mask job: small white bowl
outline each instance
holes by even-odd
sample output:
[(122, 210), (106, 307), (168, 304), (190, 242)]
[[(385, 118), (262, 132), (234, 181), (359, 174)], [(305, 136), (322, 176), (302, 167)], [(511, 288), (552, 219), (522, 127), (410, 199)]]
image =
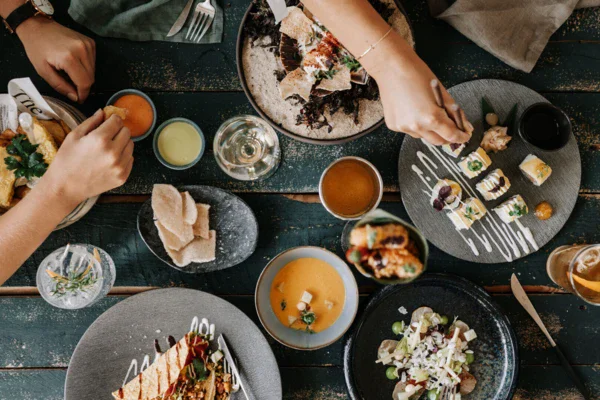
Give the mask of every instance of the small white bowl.
[[(359, 296), (356, 281), (351, 270), (345, 262), (335, 254), (323, 248), (308, 246), (303, 246), (286, 250), (279, 254), (267, 264), (257, 282), (255, 298), (256, 310), (262, 325), (273, 338), (285, 346), (299, 350), (314, 350), (329, 346), (341, 338), (351, 325), (357, 313)], [(289, 328), (280, 322), (272, 309), (270, 301), (270, 291), (274, 278), (281, 269), (289, 263), (300, 258), (316, 258), (326, 262), (336, 270), (342, 279), (345, 289), (345, 303), (341, 314), (333, 325), (321, 332), (312, 334)]]

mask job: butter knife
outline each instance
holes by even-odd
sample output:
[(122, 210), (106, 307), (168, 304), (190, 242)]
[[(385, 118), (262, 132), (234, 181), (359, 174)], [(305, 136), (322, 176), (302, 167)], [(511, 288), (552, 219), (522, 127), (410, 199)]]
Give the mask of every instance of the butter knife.
[(240, 388), (241, 388), (246, 400), (250, 400), (250, 399), (246, 391), (244, 386), (240, 375), (235, 362), (229, 349), (222, 333), (218, 338), (218, 343), (225, 356), (233, 375), (235, 375), (239, 383)]
[(577, 387), (583, 396), (585, 400), (590, 400), (589, 394), (586, 388), (574, 371), (567, 359), (555, 342), (548, 331), (521, 285), (515, 274), (512, 274), (511, 279), (511, 288), (513, 293), (517, 300), (533, 319), (545, 335), (556, 353), (563, 367), (568, 373), (570, 377)]
[(170, 30), (167, 35), (167, 37), (169, 37), (173, 36), (179, 32), (183, 27), (184, 26), (194, 2), (194, 0), (189, 0), (181, 13)]

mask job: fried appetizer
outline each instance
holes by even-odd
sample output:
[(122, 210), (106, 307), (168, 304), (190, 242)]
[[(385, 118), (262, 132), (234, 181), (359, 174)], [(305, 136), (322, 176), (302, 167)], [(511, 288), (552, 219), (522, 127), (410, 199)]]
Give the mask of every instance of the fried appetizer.
[(487, 212), (487, 210), (480, 200), (476, 198), (468, 198), (463, 202), (459, 208), (448, 213), (448, 216), (457, 230), (469, 229), (474, 222), (482, 218)]
[(58, 147), (63, 143), (63, 142), (67, 135), (71, 130), (67, 131), (63, 128), (67, 124), (53, 119), (51, 120), (38, 120), (38, 123), (42, 125), (50, 134), (53, 138)]
[(533, 154), (529, 154), (523, 161), (519, 166), (520, 169), (525, 176), (536, 186), (541, 186), (550, 176), (552, 172), (551, 167), (539, 158)]
[(14, 191), (14, 186), (16, 179), (14, 172), (8, 169), (4, 161), (5, 158), (10, 157), (5, 147), (0, 147), (0, 207), (5, 208), (9, 208), (11, 205), (11, 201), (13, 197)]
[(381, 248), (402, 249), (406, 247), (408, 243), (408, 232), (401, 224), (390, 223), (383, 225), (367, 225), (353, 229), (350, 236), (350, 242), (352, 246), (373, 249)]
[(483, 172), (488, 169), (492, 162), (491, 160), (483, 148), (479, 147), (477, 150), (471, 153), (460, 161), (458, 164), (464, 174), (469, 178), (475, 178)]
[(457, 208), (460, 203), (462, 196), (462, 189), (458, 183), (452, 180), (446, 179), (438, 181), (436, 185), (434, 186), (430, 200), (431, 204), (435, 210), (440, 211), (445, 208), (451, 210)]
[(417, 257), (405, 250), (389, 249), (384, 248), (373, 251), (370, 255), (367, 261), (367, 265), (373, 270), (375, 277), (381, 279), (398, 277), (402, 279), (414, 277), (422, 271), (423, 265)]
[(480, 146), (482, 148), (487, 152), (493, 151), (494, 153), (505, 150), (512, 138), (512, 137), (507, 134), (508, 128), (500, 126), (493, 126), (485, 132)]
[(35, 144), (39, 144), (38, 150), (43, 156), (45, 162), (50, 165), (56, 155), (58, 148), (54, 137), (45, 126), (45, 123), (43, 123), (38, 119), (34, 117), (33, 120), (33, 136)]
[(489, 174), (480, 182), (476, 185), (476, 189), (480, 192), (486, 201), (494, 200), (500, 197), (508, 191), (511, 186), (510, 180), (506, 177), (501, 169), (496, 169)]
[(104, 106), (103, 112), (104, 110), (104, 119), (105, 121), (109, 119), (112, 115), (116, 115), (119, 117), (123, 120), (127, 119), (128, 110), (124, 108), (117, 107), (110, 105), (105, 107)]
[(495, 212), (498, 216), (503, 222), (508, 223), (512, 222), (520, 218), (525, 215), (529, 212), (528, 208), (523, 198), (519, 195), (515, 195), (510, 198), (504, 202), (494, 209)]

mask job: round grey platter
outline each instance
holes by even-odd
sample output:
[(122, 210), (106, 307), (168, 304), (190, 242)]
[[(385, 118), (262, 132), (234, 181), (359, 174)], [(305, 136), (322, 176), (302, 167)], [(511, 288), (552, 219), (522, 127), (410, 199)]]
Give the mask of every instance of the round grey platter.
[(210, 262), (202, 263), (191, 263), (184, 267), (176, 266), (166, 251), (160, 238), (154, 222), (154, 216), (150, 199), (144, 202), (138, 214), (137, 224), (140, 235), (152, 253), (168, 265), (180, 271), (188, 273), (204, 273), (228, 268), (236, 265), (244, 261), (255, 251), (258, 240), (258, 223), (252, 209), (242, 199), (227, 191), (215, 187), (199, 185), (177, 187), (180, 192), (188, 191), (196, 202), (210, 205), (209, 218), (209, 228), (216, 231), (216, 259)]
[[(349, 395), (351, 400), (378, 400), (391, 398), (396, 381), (390, 381), (385, 374), (386, 367), (375, 363), (378, 348), (383, 340), (397, 339), (391, 329), (393, 323), (399, 321), (410, 322), (412, 312), (419, 307), (426, 306), (443, 315), (456, 316), (476, 332), (477, 338), (469, 343), (469, 348), (474, 351), (475, 361), (470, 367), (470, 371), (478, 381), (473, 392), (462, 397), (466, 400), (504, 400), (511, 399), (516, 386), (519, 367), (518, 345), (515, 334), (507, 317), (484, 289), (461, 277), (444, 274), (426, 274), (408, 285), (388, 285), (376, 292), (370, 299), (364, 312), (346, 339), (344, 350), (344, 372)], [(403, 306), (408, 314), (402, 315), (399, 310)]]
[[(543, 247), (560, 231), (573, 211), (578, 195), (581, 179), (581, 161), (576, 139), (572, 134), (566, 147), (554, 152), (543, 151), (525, 143), (516, 131), (516, 122), (521, 114), (529, 105), (539, 102), (549, 102), (544, 97), (529, 88), (509, 81), (483, 79), (463, 83), (450, 88), (449, 92), (465, 112), (475, 129), (472, 139), (458, 158), (453, 158), (440, 150), (443, 158), (455, 164), (478, 147), (483, 137), (484, 129), (481, 107), (481, 100), (484, 96), (499, 116), (500, 121), (504, 121), (514, 104), (519, 104), (515, 123), (509, 129), (512, 139), (507, 150), (489, 154), (493, 164), (476, 178), (469, 179), (461, 173), (456, 173), (469, 183), (473, 191), (481, 200), (505, 233), (512, 239), (514, 245), (503, 245), (507, 240), (498, 239), (498, 230), (493, 230), (489, 215), (475, 222), (470, 231), (462, 230), (463, 238), (455, 229), (445, 210), (440, 212), (435, 211), (429, 202), (428, 188), (412, 168), (414, 164), (423, 171), (431, 186), (435, 184), (435, 178), (416, 155), (421, 151), (436, 163), (435, 174), (441, 179), (446, 178), (456, 180), (448, 170), (422, 141), (406, 136), (401, 149), (399, 160), (399, 176), (402, 201), (413, 223), (431, 243), (443, 251), (457, 258), (478, 263), (497, 263), (514, 261), (536, 251), (535, 247), (525, 239), (521, 245), (509, 229), (519, 235), (519, 229), (514, 222), (505, 228), (492, 209), (513, 195), (521, 194), (531, 212), (519, 219), (523, 226), (530, 229), (539, 248)], [(474, 186), (495, 168), (500, 168), (512, 183), (509, 191), (496, 200), (484, 201)], [(534, 185), (520, 172), (519, 165), (529, 153), (536, 155), (552, 168), (552, 175), (539, 187)], [(532, 212), (541, 201), (548, 201), (554, 209), (554, 215), (546, 221), (539, 221)], [(491, 251), (487, 251), (477, 235), (489, 240)], [(471, 249), (465, 240), (471, 240), (479, 255)], [(457, 180), (463, 189), (463, 200), (465, 197), (465, 186), (462, 180)]]
[[(167, 337), (172, 334), (177, 341), (188, 333), (193, 317), (206, 318), (211, 324), (215, 324), (215, 339), (220, 334), (224, 335), (231, 351), (235, 356), (245, 388), (251, 393), (252, 399), (269, 400), (280, 400), (282, 396), (281, 380), (277, 363), (268, 342), (254, 323), (241, 311), (226, 301), (210, 294), (190, 289), (172, 288), (155, 290), (136, 295), (117, 304), (101, 315), (87, 330), (77, 345), (68, 368), (65, 386), (65, 400), (112, 400), (111, 393), (119, 389), (122, 385), (132, 360), (136, 359), (140, 366), (145, 355), (154, 356), (154, 339), (157, 339), (163, 351), (168, 348)], [(241, 394), (233, 394), (232, 399), (243, 398)]]

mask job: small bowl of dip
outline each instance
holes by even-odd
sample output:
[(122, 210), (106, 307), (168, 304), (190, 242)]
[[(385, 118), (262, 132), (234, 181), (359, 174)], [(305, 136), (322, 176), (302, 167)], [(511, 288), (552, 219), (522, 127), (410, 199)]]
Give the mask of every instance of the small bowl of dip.
[(572, 136), (572, 124), (567, 114), (559, 108), (549, 103), (541, 102), (529, 106), (522, 114), (518, 122), (518, 131), (523, 140), (541, 150), (550, 152), (562, 149), (569, 141)]
[(155, 105), (148, 95), (138, 90), (132, 89), (126, 89), (118, 92), (111, 96), (107, 103), (107, 106), (113, 106), (125, 109), (127, 110), (127, 116), (124, 121), (124, 126), (130, 129), (132, 140), (135, 142), (140, 141), (149, 136), (156, 126), (157, 118), (157, 113)]
[(166, 121), (159, 126), (154, 135), (153, 144), (154, 152), (159, 161), (167, 167), (176, 170), (184, 170), (193, 166), (202, 158), (205, 147), (205, 139), (202, 130), (193, 121), (183, 118), (174, 118)]

